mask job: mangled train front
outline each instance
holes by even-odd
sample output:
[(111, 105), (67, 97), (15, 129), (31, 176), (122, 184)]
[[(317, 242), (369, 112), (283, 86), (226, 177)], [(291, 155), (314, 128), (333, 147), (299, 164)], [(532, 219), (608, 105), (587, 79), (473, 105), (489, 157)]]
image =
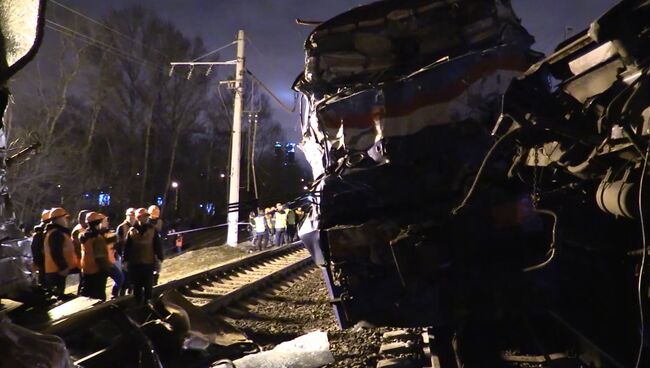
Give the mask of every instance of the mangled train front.
[[(504, 306), (492, 290), (477, 296), (476, 289), (486, 289), (485, 284), (494, 283), (497, 289), (514, 287), (501, 279), (507, 274), (543, 259), (547, 239), (539, 235), (543, 221), (532, 209), (530, 201), (515, 188), (489, 187), (490, 196), (457, 216), (450, 216), (451, 209), (461, 201), (491, 143), (490, 128), (500, 109), (501, 97), (512, 80), (540, 56), (529, 49), (534, 39), (523, 29), (507, 1), (411, 1), (405, 2), (385, 1), (353, 9), (318, 26), (307, 39), (306, 69), (293, 87), (305, 94), (310, 103), (307, 120), (303, 126), (305, 151), (317, 178), (314, 189), (318, 199), (310, 221), (303, 230), (303, 236), (325, 272), (342, 326), (365, 320), (376, 323), (417, 324), (456, 320), (466, 313), (456, 305), (471, 306), (474, 297), (495, 313)], [(499, 255), (504, 263), (496, 266), (485, 260)], [(519, 242), (530, 243), (523, 252)]]
[(340, 324), (345, 327), (363, 320), (380, 325), (436, 325), (454, 335), (456, 360), (467, 366), (511, 366), (536, 354), (543, 363), (556, 351), (569, 366), (634, 366), (639, 348), (639, 310), (647, 302), (643, 268), (638, 273), (643, 250), (639, 227), (646, 191), (639, 190), (647, 173), (649, 104), (648, 82), (649, 6), (648, 1), (623, 1), (591, 24), (590, 28), (561, 44), (555, 53), (543, 59), (529, 48), (533, 40), (520, 25), (507, 1), (384, 1), (360, 7), (317, 26), (306, 42), (306, 68), (294, 86), (309, 101), (308, 118), (303, 123), (304, 149), (315, 174), (313, 212), (302, 228), (302, 236), (324, 274)]

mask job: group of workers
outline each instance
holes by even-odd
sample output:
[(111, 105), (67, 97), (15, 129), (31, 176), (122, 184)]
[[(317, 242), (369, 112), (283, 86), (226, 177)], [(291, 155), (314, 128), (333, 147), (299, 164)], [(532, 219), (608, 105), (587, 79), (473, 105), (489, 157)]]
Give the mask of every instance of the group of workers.
[(277, 203), (275, 207), (263, 209), (258, 209), (257, 213), (251, 212), (249, 218), (250, 224), (253, 230), (253, 243), (260, 251), (267, 247), (269, 243), (276, 245), (282, 245), (297, 241), (297, 225), (305, 214), (301, 208), (292, 209), (284, 207), (281, 203)]
[(68, 275), (78, 273), (79, 279), (78, 295), (105, 301), (108, 276), (115, 282), (110, 294), (114, 298), (132, 291), (138, 304), (143, 305), (151, 299), (156, 274), (164, 257), (160, 235), (163, 221), (159, 218), (160, 210), (156, 205), (148, 208), (127, 208), (124, 221), (117, 227), (115, 232), (111, 231), (108, 217), (100, 212), (84, 210), (79, 212), (76, 226), (70, 231), (70, 214), (61, 207), (44, 210), (41, 216), (41, 223), (34, 228), (31, 245), (34, 263), (34, 269), (38, 274), (38, 283), (59, 298), (64, 296)]

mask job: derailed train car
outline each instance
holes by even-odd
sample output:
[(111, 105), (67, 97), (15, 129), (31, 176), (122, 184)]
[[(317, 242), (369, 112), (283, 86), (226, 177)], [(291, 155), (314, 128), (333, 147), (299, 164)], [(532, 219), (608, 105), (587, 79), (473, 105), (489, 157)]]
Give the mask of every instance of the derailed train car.
[[(628, 1), (612, 10), (546, 60), (529, 48), (534, 39), (522, 28), (508, 1), (386, 1), (356, 8), (318, 25), (306, 40), (306, 66), (293, 87), (309, 102), (303, 123), (303, 149), (314, 171), (313, 209), (300, 234), (323, 272), (337, 317), (344, 328), (364, 320), (374, 325), (435, 326), (455, 365), (470, 367), (511, 366), (524, 363), (633, 367), (639, 346), (636, 259), (627, 254), (642, 249), (637, 223), (620, 217), (641, 217), (635, 205), (647, 144), (642, 135), (648, 120), (645, 57), (648, 50), (648, 16), (645, 1)], [(598, 207), (618, 217), (606, 216)]]

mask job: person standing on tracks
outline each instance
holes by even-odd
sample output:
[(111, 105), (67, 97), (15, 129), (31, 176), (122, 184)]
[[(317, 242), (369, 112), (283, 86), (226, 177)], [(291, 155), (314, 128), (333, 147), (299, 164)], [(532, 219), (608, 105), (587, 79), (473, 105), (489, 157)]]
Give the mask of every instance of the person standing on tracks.
[(255, 245), (256, 243), (257, 233), (256, 231), (255, 220), (257, 216), (254, 210), (249, 213), (248, 224), (248, 229), (250, 234), (251, 232), (252, 236), (251, 243)]
[(33, 270), (38, 273), (37, 279), (38, 285), (45, 287), (44, 250), (45, 227), (49, 222), (49, 216), (50, 210), (47, 209), (42, 211), (41, 216), (41, 223), (34, 227), (34, 232), (32, 236), (31, 248), (33, 260)]
[[(149, 213), (149, 222), (161, 236), (163, 228), (163, 221), (160, 217), (160, 209), (157, 205), (152, 205), (147, 208), (147, 212)], [(156, 261), (154, 269), (154, 280), (153, 284), (156, 285), (158, 284), (159, 274), (160, 276), (161, 265), (159, 261)]]
[(44, 243), (44, 258), (45, 280), (47, 287), (51, 289), (56, 296), (60, 298), (64, 295), (66, 283), (66, 279), (71, 270), (79, 267), (79, 262), (73, 245), (69, 228), (69, 214), (64, 208), (52, 208), (49, 214), (50, 223), (45, 228), (46, 233)]
[(295, 209), (295, 214), (296, 226), (297, 228), (302, 221), (305, 215), (305, 214), (302, 208), (299, 207)]
[[(87, 229), (86, 216), (90, 211), (88, 210), (82, 210), (78, 212), (77, 221), (77, 225), (75, 225), (71, 233), (71, 236), (77, 258), (77, 259), (82, 260), (82, 247), (80, 237)], [(75, 269), (71, 271), (71, 274), (78, 274), (79, 276), (77, 295), (81, 295), (81, 290), (83, 286), (83, 274), (80, 269)]]
[(81, 268), (84, 280), (80, 295), (104, 301), (106, 300), (106, 285), (108, 276), (113, 266), (111, 260), (115, 260), (112, 256), (113, 248), (105, 234), (102, 223), (107, 217), (99, 212), (88, 212), (86, 216), (87, 230), (79, 237), (82, 244), (83, 256), (81, 260)]
[(272, 245), (275, 245), (275, 233), (273, 217), (273, 213), (271, 208), (266, 208), (264, 212), (265, 216), (265, 223), (266, 227), (267, 237)]
[(116, 264), (120, 267), (123, 277), (123, 281), (119, 290), (119, 297), (124, 295), (132, 290), (128, 272), (126, 268), (126, 264), (122, 263), (125, 246), (129, 230), (136, 224), (135, 208), (128, 208), (125, 213), (125, 220), (117, 227), (116, 232), (117, 240), (115, 245), (116, 257)]
[(297, 228), (296, 227), (296, 215), (293, 209), (289, 208), (286, 209), (287, 215), (287, 231), (286, 235), (288, 244), (289, 243), (291, 243), (295, 241)]
[(255, 236), (254, 245), (257, 246), (258, 250), (261, 251), (268, 246), (268, 239), (269, 241), (266, 223), (266, 217), (262, 209), (258, 209), (258, 213), (253, 222), (254, 226)]
[(276, 240), (276, 245), (282, 245), (287, 244), (287, 211), (284, 209), (282, 204), (278, 203), (276, 206), (276, 210), (274, 216), (273, 215), (274, 220), (274, 224)]
[(156, 261), (162, 262), (163, 258), (162, 247), (160, 237), (156, 229), (149, 222), (149, 214), (145, 208), (139, 208), (136, 212), (137, 223), (129, 230), (124, 250), (124, 255), (123, 262), (127, 264), (127, 269), (133, 286), (133, 290), (136, 301), (139, 305), (143, 305), (151, 299), (154, 279), (154, 269)]
[(100, 231), (106, 242), (108, 259), (111, 266), (108, 275), (113, 281), (113, 286), (111, 290), (111, 298), (113, 299), (117, 298), (124, 282), (124, 274), (121, 269), (121, 257), (116, 250), (117, 238), (116, 233), (110, 230), (109, 218), (105, 215), (100, 225)]
[(148, 207), (147, 211), (149, 214), (149, 223), (153, 225), (155, 229), (158, 233), (161, 233), (163, 228), (163, 221), (160, 217), (160, 209), (157, 205), (152, 205)]

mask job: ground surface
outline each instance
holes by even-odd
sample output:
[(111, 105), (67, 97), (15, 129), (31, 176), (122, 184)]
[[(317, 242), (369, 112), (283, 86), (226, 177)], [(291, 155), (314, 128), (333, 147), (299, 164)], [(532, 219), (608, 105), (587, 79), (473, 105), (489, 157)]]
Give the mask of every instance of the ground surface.
[(340, 368), (375, 367), (377, 359), (377, 351), (382, 334), (387, 329), (358, 329), (340, 330), (336, 324), (332, 310), (328, 300), (327, 292), (319, 271), (313, 270), (281, 289), (270, 292), (246, 303), (232, 308), (229, 312), (230, 322), (241, 329), (254, 341), (262, 346), (266, 350), (270, 350), (277, 344), (316, 330), (327, 331), (330, 344), (330, 349), (335, 358), (336, 362), (327, 366)]
[(172, 258), (165, 260), (162, 265), (159, 283), (164, 283), (178, 279), (213, 268), (221, 264), (242, 258), (248, 255), (244, 247), (232, 247), (224, 245), (225, 246), (219, 246), (199, 249), (186, 252)]
[[(377, 351), (382, 333), (387, 329), (356, 329), (340, 330), (336, 324), (325, 286), (320, 272), (315, 269), (280, 289), (272, 290), (264, 295), (231, 308), (229, 312), (231, 323), (240, 328), (254, 341), (259, 344), (266, 350), (270, 350), (276, 345), (315, 330), (327, 331), (330, 344), (330, 349), (337, 361), (326, 367), (347, 368), (375, 367), (377, 359)], [(213, 268), (217, 266), (249, 255), (249, 246), (244, 244), (238, 247), (219, 246), (193, 250), (168, 259), (163, 262), (159, 283), (164, 283)], [(76, 280), (71, 277), (68, 280), (68, 292), (74, 292), (76, 288)], [(109, 289), (113, 283), (109, 278)]]

